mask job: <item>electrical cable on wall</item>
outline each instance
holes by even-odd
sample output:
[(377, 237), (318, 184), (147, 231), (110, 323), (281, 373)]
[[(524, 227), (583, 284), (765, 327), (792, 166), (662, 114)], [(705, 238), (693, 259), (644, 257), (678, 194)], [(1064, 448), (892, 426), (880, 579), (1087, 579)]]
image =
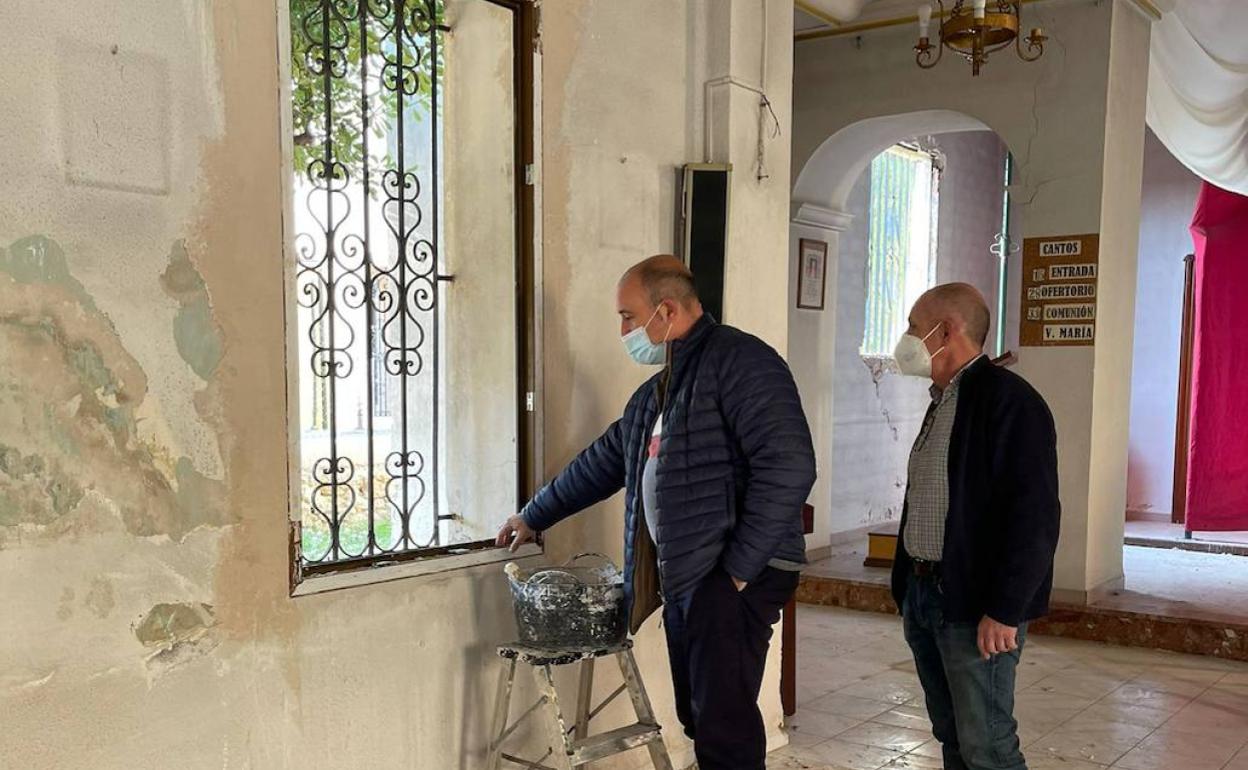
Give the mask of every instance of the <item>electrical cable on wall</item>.
[[(762, 11), (760, 69), (760, 86), (757, 87), (741, 81), (730, 75), (708, 80), (704, 85), (704, 161), (710, 163), (713, 157), (712, 144), (712, 122), (711, 97), (713, 88), (722, 85), (731, 85), (759, 95), (759, 114), (758, 135), (756, 147), (756, 179), (760, 182), (768, 177), (765, 161), (765, 142), (769, 138), (774, 140), (781, 135), (781, 125), (769, 98), (763, 88), (767, 82), (767, 47), (768, 25), (767, 0), (761, 0)], [(770, 135), (766, 127), (769, 118), (772, 125)]]

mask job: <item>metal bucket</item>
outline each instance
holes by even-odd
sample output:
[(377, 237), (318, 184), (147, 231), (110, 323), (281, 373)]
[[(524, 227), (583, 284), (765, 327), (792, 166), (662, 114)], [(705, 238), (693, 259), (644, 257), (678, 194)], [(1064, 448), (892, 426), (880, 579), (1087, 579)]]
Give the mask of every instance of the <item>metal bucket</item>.
[[(623, 577), (618, 568), (605, 556), (591, 553), (575, 556), (563, 566), (525, 571), (513, 563), (506, 568), (511, 590), (519, 636), (524, 643), (547, 648), (604, 648), (622, 643), (627, 636), (627, 618), (624, 601)], [(601, 562), (593, 565), (578, 563), (590, 556)]]

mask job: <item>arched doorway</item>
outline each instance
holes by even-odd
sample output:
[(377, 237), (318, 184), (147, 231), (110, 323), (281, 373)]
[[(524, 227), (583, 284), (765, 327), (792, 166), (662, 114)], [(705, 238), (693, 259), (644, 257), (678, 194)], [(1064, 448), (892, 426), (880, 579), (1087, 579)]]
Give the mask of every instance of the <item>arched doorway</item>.
[[(863, 119), (837, 130), (814, 148), (796, 175), (792, 198), (791, 251), (791, 293), (798, 295), (802, 243), (827, 244), (823, 309), (789, 305), (790, 361), (810, 417), (821, 474), (810, 501), (815, 509), (815, 530), (807, 544), (815, 557), (855, 536), (865, 548), (865, 528), (899, 518), (906, 452), (926, 405), (923, 384), (889, 372), (896, 321), (908, 312), (908, 303), (930, 284), (964, 280), (980, 287), (993, 309), (994, 325), (987, 352), (998, 353), (1014, 344), (1009, 318), (1016, 317), (1017, 293), (1000, 279), (1018, 271), (1013, 265), (1001, 265), (1001, 234), (1019, 229), (1016, 218), (1008, 228), (1004, 219), (1007, 145), (988, 124), (963, 112), (932, 110)], [(887, 207), (888, 196), (870, 193), (871, 179), (898, 181), (875, 160), (905, 152), (905, 148), (933, 154), (942, 181), (932, 183), (932, 221), (931, 262), (926, 285), (915, 286), (913, 264), (908, 283), (885, 302), (867, 302), (897, 276), (883, 275), (872, 255), (887, 247), (871, 220), (897, 215)]]

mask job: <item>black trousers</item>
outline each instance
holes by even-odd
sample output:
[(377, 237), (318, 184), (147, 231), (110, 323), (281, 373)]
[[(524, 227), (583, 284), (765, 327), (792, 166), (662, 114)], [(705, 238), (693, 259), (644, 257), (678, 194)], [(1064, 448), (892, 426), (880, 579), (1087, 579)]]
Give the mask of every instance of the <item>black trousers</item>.
[(795, 591), (801, 575), (768, 567), (757, 580), (738, 592), (730, 576), (718, 567), (688, 595), (668, 599), (663, 611), (678, 714), (686, 735), (694, 740), (699, 770), (765, 770), (766, 730), (758, 704), (772, 628)]

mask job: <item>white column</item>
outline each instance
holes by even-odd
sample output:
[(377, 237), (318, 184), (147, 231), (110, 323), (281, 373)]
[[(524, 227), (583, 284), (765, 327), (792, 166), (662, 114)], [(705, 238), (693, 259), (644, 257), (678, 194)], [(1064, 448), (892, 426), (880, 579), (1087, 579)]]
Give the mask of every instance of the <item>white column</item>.
[[(1070, 138), (1083, 144), (1082, 155), (1095, 162), (1083, 176), (1059, 176), (1063, 194), (1038, 195), (1044, 179), (1039, 166), (1059, 164), (1052, 156), (1039, 156), (1039, 141), (1030, 183), (1035, 204), (1021, 207), (1023, 236), (1040, 237), (1096, 232), (1100, 234), (1096, 339), (1094, 347), (1022, 347), (1017, 369), (1044, 395), (1054, 414), (1058, 433), (1059, 473), (1063, 511), (1061, 535), (1055, 565), (1054, 598), (1081, 603), (1121, 585), (1132, 350), (1134, 331), (1134, 300), (1150, 23), (1129, 0), (1117, 0), (1110, 6), (1096, 10), (1094, 29), (1105, 53), (1096, 70), (1089, 68), (1081, 82), (1088, 92), (1081, 106), (1085, 113), (1096, 111), (1101, 135)], [(1063, 134), (1056, 124), (1044, 151), (1056, 155), (1068, 150), (1051, 142)]]
[[(796, 379), (812, 432), (819, 475), (809, 501), (815, 509), (814, 532), (807, 536), (807, 549), (815, 559), (830, 545), (832, 493), (831, 482), (834, 378), (833, 374), (836, 340), (836, 305), (840, 234), (848, 229), (853, 215), (813, 203), (798, 203), (790, 225), (789, 264), (789, 346), (788, 361)], [(824, 309), (814, 310), (797, 308), (798, 276), (801, 269), (799, 247), (802, 238), (827, 242), (827, 263), (825, 267)]]

